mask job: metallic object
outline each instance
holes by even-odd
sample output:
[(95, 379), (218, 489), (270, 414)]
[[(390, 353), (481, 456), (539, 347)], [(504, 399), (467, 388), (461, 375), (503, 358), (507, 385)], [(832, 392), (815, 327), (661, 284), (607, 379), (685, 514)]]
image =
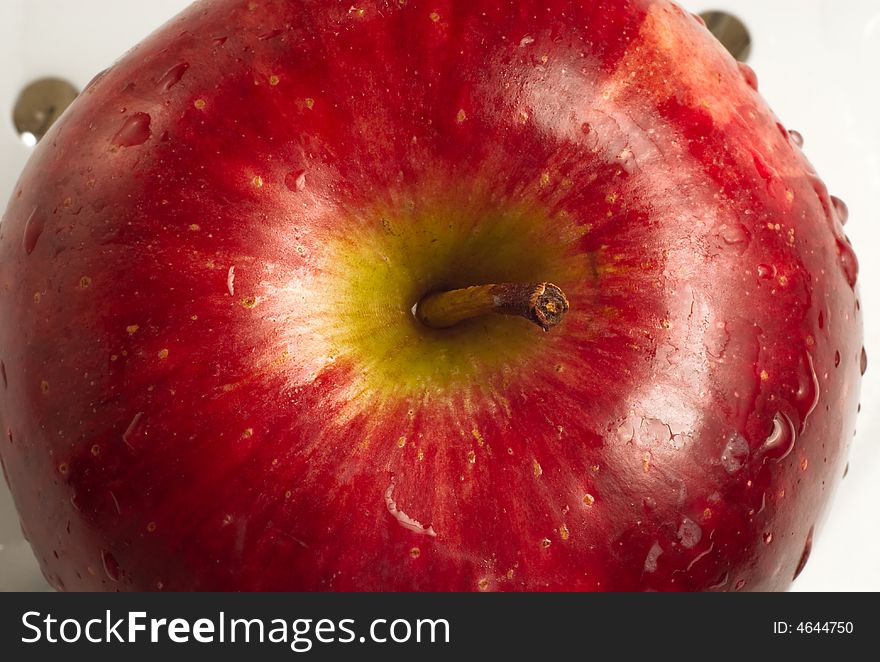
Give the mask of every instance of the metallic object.
[(747, 61), (751, 52), (751, 37), (749, 31), (741, 20), (732, 14), (721, 11), (707, 11), (700, 14), (708, 29), (737, 60), (743, 62)]
[(32, 146), (44, 136), (52, 125), (80, 93), (70, 82), (57, 78), (43, 78), (35, 81), (26, 86), (17, 99), (13, 111), (13, 123), (24, 143)]

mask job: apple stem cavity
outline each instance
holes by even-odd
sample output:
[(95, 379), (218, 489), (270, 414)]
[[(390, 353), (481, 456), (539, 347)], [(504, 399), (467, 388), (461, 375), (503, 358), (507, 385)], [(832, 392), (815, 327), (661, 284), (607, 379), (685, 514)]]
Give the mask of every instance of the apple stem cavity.
[(507, 283), (474, 286), (455, 290), (429, 293), (416, 305), (415, 312), (417, 319), (430, 328), (439, 329), (448, 328), (468, 319), (489, 314), (498, 314), (523, 317), (546, 331), (560, 323), (570, 308), (567, 298), (558, 286), (546, 282), (537, 284)]

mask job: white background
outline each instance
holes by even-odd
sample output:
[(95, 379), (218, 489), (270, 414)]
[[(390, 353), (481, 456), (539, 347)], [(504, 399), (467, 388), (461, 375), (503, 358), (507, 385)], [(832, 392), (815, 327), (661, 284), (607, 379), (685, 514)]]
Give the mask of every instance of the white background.
[[(749, 63), (757, 71), (761, 91), (787, 127), (799, 130), (805, 136), (805, 151), (833, 193), (850, 205), (850, 220), (846, 228), (861, 259), (860, 279), (869, 365), (862, 391), (862, 407), (848, 475), (839, 489), (831, 514), (815, 543), (811, 560), (792, 590), (855, 591), (880, 589), (880, 446), (876, 441), (880, 426), (880, 260), (872, 254), (880, 236), (880, 0), (721, 0), (717, 3), (700, 0), (682, 0), (689, 11), (721, 9), (735, 13), (746, 23), (754, 40)], [(92, 76), (188, 4), (188, 0), (75, 0), (0, 0), (0, 208), (4, 207), (30, 151), (18, 138), (11, 121), (14, 98), (26, 83), (42, 76), (60, 76), (82, 88)], [(27, 543), (23, 541), (12, 502), (5, 485), (0, 482), (0, 590), (48, 590)]]

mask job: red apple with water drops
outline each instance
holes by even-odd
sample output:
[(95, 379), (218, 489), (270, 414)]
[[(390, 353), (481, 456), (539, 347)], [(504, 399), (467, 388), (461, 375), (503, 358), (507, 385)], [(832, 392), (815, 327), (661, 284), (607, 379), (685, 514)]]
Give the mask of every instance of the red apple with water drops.
[(664, 0), (367, 1), (353, 5), (266, 0), (198, 2), (98, 77), (37, 147), (0, 224), (0, 423), (6, 434), (0, 455), (26, 533), (51, 584), (67, 590), (762, 590), (786, 588), (802, 568), (846, 461), (864, 365), (855, 255), (843, 231), (847, 207), (828, 193), (802, 152), (800, 135), (785, 129), (760, 98), (754, 73), (731, 58), (697, 19)]

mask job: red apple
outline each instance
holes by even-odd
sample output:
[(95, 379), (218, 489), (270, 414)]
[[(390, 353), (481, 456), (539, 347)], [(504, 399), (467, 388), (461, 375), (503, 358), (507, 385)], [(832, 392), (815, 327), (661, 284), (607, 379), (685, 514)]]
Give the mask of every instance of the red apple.
[[(1, 457), (24, 527), (48, 579), (60, 589), (512, 590), (764, 590), (787, 588), (807, 560), (814, 531), (846, 464), (864, 359), (854, 254), (842, 230), (846, 214), (755, 90), (754, 74), (731, 58), (697, 19), (664, 0), (372, 1), (217, 0), (197, 3), (95, 80), (37, 149), (6, 211), (0, 246)], [(427, 294), (498, 284), (518, 293), (548, 282), (559, 286), (571, 309), (549, 333), (518, 317), (488, 314), (491, 287), (449, 294), (468, 313), (428, 327)]]

